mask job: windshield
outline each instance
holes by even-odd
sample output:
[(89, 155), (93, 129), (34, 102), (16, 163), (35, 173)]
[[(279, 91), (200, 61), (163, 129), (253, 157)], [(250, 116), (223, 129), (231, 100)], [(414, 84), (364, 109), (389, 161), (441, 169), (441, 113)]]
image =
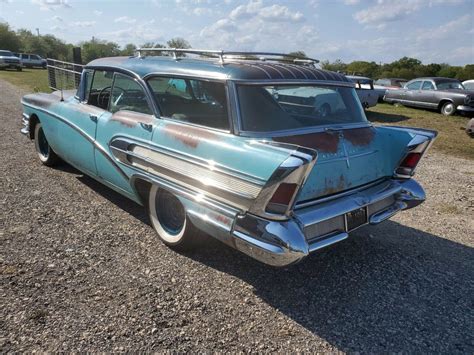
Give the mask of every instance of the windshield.
[(14, 56), (12, 52), (4, 50), (0, 50), (0, 56), (9, 56), (13, 57)]
[(270, 85), (266, 86), (254, 85), (239, 85), (238, 90), (240, 109), (242, 121), (242, 127), (243, 131), (266, 132), (306, 128), (329, 125), (367, 122), (364, 112), (354, 88), (343, 87), (307, 85), (303, 86), (297, 85)]
[(459, 82), (455, 81), (449, 81), (447, 82), (438, 82), (437, 85), (438, 90), (459, 89), (463, 90), (465, 89), (463, 85)]

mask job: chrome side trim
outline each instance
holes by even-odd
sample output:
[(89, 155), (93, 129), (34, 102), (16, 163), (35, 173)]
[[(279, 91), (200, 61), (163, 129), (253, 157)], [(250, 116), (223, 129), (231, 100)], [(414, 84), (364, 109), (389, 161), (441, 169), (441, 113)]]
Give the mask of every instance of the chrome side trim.
[(101, 145), (91, 136), (75, 124), (52, 112), (35, 106), (30, 104), (26, 103), (22, 100), (22, 105), (29, 107), (46, 114), (66, 124), (70, 127), (75, 130), (95, 147), (114, 167), (120, 174), (123, 177), (127, 180), (129, 180), (128, 176), (121, 168), (117, 163), (115, 159), (109, 154), (105, 148)]
[(236, 206), (240, 209), (247, 210), (261, 191), (263, 185), (262, 181), (257, 182), (247, 176), (243, 177), (221, 169), (213, 169), (213, 164), (204, 165), (190, 159), (182, 159), (154, 146), (147, 145), (137, 141), (121, 137), (113, 139), (110, 143), (110, 148), (117, 161), (137, 171), (172, 181), (177, 184), (185, 186), (199, 194), (205, 196), (209, 195), (218, 200), (229, 205)]
[(347, 232), (341, 232), (336, 234), (335, 234), (324, 237), (311, 242), (310, 241), (309, 248), (309, 253), (314, 252), (321, 249), (346, 239), (350, 236)]

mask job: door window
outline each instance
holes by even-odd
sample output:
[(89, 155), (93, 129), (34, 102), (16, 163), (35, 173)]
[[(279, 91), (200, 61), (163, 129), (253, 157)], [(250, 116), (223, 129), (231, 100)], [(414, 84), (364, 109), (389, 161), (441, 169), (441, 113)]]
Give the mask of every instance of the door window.
[(107, 110), (109, 103), (112, 86), (113, 78), (113, 72), (111, 71), (96, 70), (93, 76), (92, 83), (88, 98), (88, 104)]
[(131, 78), (120, 74), (116, 74), (114, 81), (109, 108), (110, 112), (114, 113), (122, 110), (126, 110), (146, 114), (151, 115), (152, 111), (148, 103), (145, 92), (138, 82)]
[(31, 55), (31, 57), (30, 55), (31, 59), (35, 60), (39, 60), (39, 57), (36, 55)]
[(410, 90), (419, 90), (421, 86), (422, 82), (420, 81), (416, 81), (414, 82), (413, 82), (407, 85), (406, 88)]
[(28, 60), (29, 59), (29, 55), (25, 54), (21, 54), (21, 59), (25, 59)]
[(422, 86), (422, 90), (433, 90), (435, 89), (433, 84), (429, 81), (424, 81)]
[(229, 123), (227, 111), (227, 102), (226, 91), (224, 83), (192, 79), (165, 77), (154, 77), (148, 81), (159, 106), (163, 116), (190, 123), (218, 129), (229, 130)]

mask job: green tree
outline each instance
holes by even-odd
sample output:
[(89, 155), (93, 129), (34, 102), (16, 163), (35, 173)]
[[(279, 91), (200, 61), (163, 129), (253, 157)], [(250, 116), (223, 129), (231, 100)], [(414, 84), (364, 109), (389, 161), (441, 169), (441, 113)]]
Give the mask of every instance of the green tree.
[(333, 62), (332, 63), (327, 60), (320, 63), (322, 69), (338, 72), (346, 72), (347, 66), (347, 64), (343, 62), (339, 59), (338, 59)]
[[(187, 49), (191, 48), (191, 45), (185, 39), (178, 37), (177, 37), (167, 41), (167, 46), (170, 48), (183, 49)], [(187, 56), (183, 53), (177, 53), (176, 56), (179, 57), (184, 57)]]
[(133, 56), (135, 53), (137, 48), (134, 44), (128, 43), (130, 44), (126, 44), (123, 49), (122, 49), (120, 54), (124, 56)]
[(116, 56), (120, 55), (120, 49), (118, 44), (114, 42), (111, 42), (94, 38), (89, 41), (81, 42), (80, 45), (82, 49), (82, 54), (83, 62), (86, 63), (98, 58)]
[(2, 49), (9, 50), (14, 52), (18, 52), (20, 49), (21, 45), (21, 41), (13, 30), (11, 30), (8, 23), (4, 23), (0, 22), (0, 48)]
[(351, 63), (346, 67), (346, 71), (349, 73), (357, 74), (369, 77), (375, 77), (375, 75), (378, 71), (379, 70), (379, 66), (374, 62), (359, 61), (355, 61)]

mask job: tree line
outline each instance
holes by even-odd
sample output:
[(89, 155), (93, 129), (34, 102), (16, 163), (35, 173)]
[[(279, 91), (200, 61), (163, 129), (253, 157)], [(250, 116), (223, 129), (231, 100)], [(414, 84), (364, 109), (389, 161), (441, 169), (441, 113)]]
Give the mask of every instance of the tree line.
[[(398, 78), (411, 79), (426, 76), (438, 76), (454, 78), (465, 80), (474, 78), (474, 63), (463, 66), (452, 66), (446, 63), (439, 63), (423, 64), (419, 59), (404, 57), (391, 63), (380, 63), (364, 61), (354, 61), (350, 63), (345, 63), (340, 60), (332, 61), (322, 61), (320, 66), (324, 69), (365, 76), (376, 79), (381, 78)], [(67, 61), (72, 61), (72, 49), (74, 45), (63, 41), (52, 35), (37, 35), (26, 29), (12, 30), (8, 23), (0, 23), (0, 48), (16, 52), (34, 53), (45, 57)], [(122, 47), (115, 42), (92, 38), (91, 40), (81, 42), (77, 45), (81, 49), (83, 64), (101, 57), (134, 55), (137, 48), (136, 44), (130, 43)], [(144, 43), (139, 47), (156, 48), (170, 47), (175, 48), (191, 48), (190, 44), (183, 38), (172, 38), (164, 44), (151, 42)], [(302, 50), (290, 54), (301, 56), (306, 56)]]

